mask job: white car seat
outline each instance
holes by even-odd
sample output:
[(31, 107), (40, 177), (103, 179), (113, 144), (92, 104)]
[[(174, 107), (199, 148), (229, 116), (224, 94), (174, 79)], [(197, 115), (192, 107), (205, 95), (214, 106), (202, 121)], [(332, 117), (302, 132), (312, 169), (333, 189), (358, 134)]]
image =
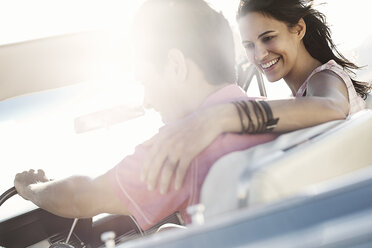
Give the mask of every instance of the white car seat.
[(358, 169), (372, 164), (372, 110), (364, 110), (350, 117), (346, 120), (333, 121), (316, 126), (284, 134), (274, 141), (243, 151), (231, 153), (218, 160), (211, 169), (203, 185), (201, 195), (201, 203), (205, 205), (205, 218), (231, 211), (247, 205), (251, 206), (276, 201), (297, 194), (310, 185), (343, 175)]

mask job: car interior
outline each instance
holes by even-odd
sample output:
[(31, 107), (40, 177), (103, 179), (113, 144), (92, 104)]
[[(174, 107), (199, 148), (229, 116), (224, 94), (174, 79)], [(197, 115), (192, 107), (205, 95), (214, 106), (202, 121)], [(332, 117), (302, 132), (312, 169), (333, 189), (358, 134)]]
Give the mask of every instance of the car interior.
[[(193, 223), (185, 227), (179, 213), (169, 216), (147, 231), (141, 230), (131, 216), (103, 215), (94, 218), (77, 220), (59, 217), (28, 203), (23, 199), (13, 200), (18, 196), (13, 186), (1, 184), (0, 213), (6, 209), (8, 213), (0, 215), (0, 247), (27, 247), (31, 248), (66, 247), (84, 248), (107, 247), (285, 247), (372, 247), (372, 99), (371, 94), (366, 100), (368, 108), (343, 120), (329, 122), (316, 126), (282, 134), (275, 140), (246, 150), (232, 153), (220, 158), (212, 167), (203, 185), (199, 207), (193, 214)], [(104, 80), (106, 73), (106, 62), (114, 60), (122, 68), (130, 68), (128, 62), (119, 58), (129, 50), (119, 50), (117, 55), (106, 49), (113, 46), (113, 42), (105, 32), (89, 31), (0, 45), (0, 121), (6, 124), (8, 106), (17, 106), (20, 96), (26, 101), (25, 106), (39, 105), (33, 99), (40, 98), (45, 106), (55, 105), (57, 110), (64, 107), (58, 102), (52, 102), (42, 94), (51, 94), (52, 98), (59, 99), (59, 91), (73, 101), (68, 106), (76, 110), (69, 127), (78, 136), (91, 143), (94, 137), (111, 132), (114, 137), (120, 127), (147, 114), (140, 104), (128, 104), (110, 99), (109, 104), (79, 109), (74, 100), (85, 94), (91, 102), (95, 102), (94, 96), (107, 93), (101, 91), (102, 84), (95, 82)], [(246, 91), (255, 86), (261, 96), (268, 96), (262, 76), (248, 61), (243, 60), (237, 63), (238, 84)], [(83, 85), (84, 90), (87, 85), (99, 85), (93, 95), (86, 91), (76, 91), (76, 85)], [(14, 137), (14, 148), (23, 141), (21, 135)], [(15, 210), (19, 204), (28, 206), (19, 213)], [(122, 153), (117, 152), (110, 162), (121, 157)], [(107, 85), (116, 91), (117, 82)], [(11, 144), (0, 142), (0, 148)], [(15, 113), (8, 113), (14, 119), (18, 118)], [(120, 76), (129, 72), (124, 70)]]

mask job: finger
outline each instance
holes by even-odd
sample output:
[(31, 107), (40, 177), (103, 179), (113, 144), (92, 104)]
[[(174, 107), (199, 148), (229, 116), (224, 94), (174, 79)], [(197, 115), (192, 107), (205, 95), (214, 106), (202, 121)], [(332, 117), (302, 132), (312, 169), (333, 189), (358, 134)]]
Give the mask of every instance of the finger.
[(149, 167), (150, 166), (152, 161), (155, 154), (156, 149), (155, 147), (151, 147), (148, 154), (145, 159), (144, 162), (143, 167), (141, 171), (141, 180), (142, 182), (146, 181)]
[(177, 163), (173, 163), (169, 160), (166, 160), (166, 161), (163, 167), (162, 172), (160, 183), (160, 193), (163, 194), (167, 193), (168, 190), (171, 183), (171, 180), (176, 168), (177, 168), (178, 162)]
[(24, 174), (25, 172), (24, 170), (23, 172), (18, 173), (17, 172), (16, 177), (18, 177)]
[(175, 190), (179, 190), (183, 184), (184, 178), (188, 169), (190, 165), (191, 161), (186, 159), (182, 159), (184, 160), (180, 160), (179, 164), (176, 171), (175, 188)]
[(14, 180), (14, 184), (16, 184), (17, 183), (19, 179), (22, 175), (21, 173), (17, 173), (15, 176)]
[(151, 170), (155, 168), (152, 167), (157, 166), (161, 166), (166, 157), (167, 156), (158, 151), (161, 150), (157, 147), (159, 146), (152, 146), (149, 153), (146, 157), (142, 171), (141, 176), (141, 181), (143, 182), (148, 181), (148, 177)]
[[(148, 172), (148, 171), (150, 167), (153, 163), (156, 157), (157, 158), (159, 155), (159, 150), (162, 148), (158, 145), (159, 143), (159, 142), (155, 142), (156, 137), (157, 138), (160, 139), (160, 135), (158, 134), (153, 138), (147, 141), (148, 143), (146, 144), (152, 144), (150, 148), (148, 149), (150, 150), (149, 153), (146, 157), (143, 168), (141, 172), (141, 181), (143, 182), (147, 180)], [(160, 144), (164, 144), (162, 143), (160, 143)]]
[(46, 182), (50, 180), (46, 177), (46, 176), (44, 171), (42, 169), (38, 169), (38, 174), (39, 178), (42, 182)]
[(155, 155), (155, 159), (151, 165), (148, 169), (148, 176), (147, 180), (148, 186), (150, 189), (154, 189), (158, 180), (160, 180), (160, 173), (164, 165), (165, 166), (168, 162), (168, 166), (172, 166), (177, 165), (178, 161), (178, 156), (171, 156), (173, 157), (168, 156), (168, 151), (170, 150), (167, 146), (163, 146), (161, 152)]
[[(167, 154), (162, 150), (157, 149), (157, 145), (151, 149), (151, 153), (150, 154), (145, 161), (144, 170), (143, 169), (144, 174), (143, 178), (146, 183), (147, 183), (148, 187), (149, 190), (153, 190), (155, 187), (159, 173), (163, 165), (167, 158)], [(162, 148), (165, 149), (164, 145)]]
[(166, 157), (162, 156), (157, 156), (151, 165), (148, 170), (147, 178), (146, 180), (148, 187), (149, 190), (153, 190), (155, 188), (161, 169), (162, 168), (165, 161), (166, 161)]

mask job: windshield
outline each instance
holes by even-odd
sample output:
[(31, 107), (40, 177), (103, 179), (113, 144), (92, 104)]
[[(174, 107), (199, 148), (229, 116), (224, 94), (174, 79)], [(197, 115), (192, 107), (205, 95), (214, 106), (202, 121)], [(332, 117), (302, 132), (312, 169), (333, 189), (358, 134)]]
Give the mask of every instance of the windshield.
[[(16, 97), (0, 101), (0, 164), (2, 170), (0, 174), (1, 184), (0, 189), (1, 193), (13, 186), (13, 180), (16, 173), (31, 169), (43, 169), (49, 178), (61, 178), (75, 174), (96, 176), (107, 171), (127, 155), (131, 153), (136, 145), (151, 137), (162, 124), (159, 115), (152, 111), (141, 112), (143, 93), (142, 86), (129, 75), (119, 79), (112, 72), (121, 69), (116, 64), (107, 65), (109, 73), (103, 78), (90, 81), (78, 82), (68, 86)], [(123, 25), (128, 29), (131, 17), (142, 1), (67, 1), (62, 2), (37, 0), (39, 1), (0, 1), (0, 28), (4, 33), (0, 37), (0, 45), (10, 44), (28, 40), (94, 29), (105, 29), (115, 33), (125, 33), (119, 26)], [(336, 43), (344, 54), (360, 65), (372, 64), (370, 53), (372, 33), (369, 28), (365, 28), (369, 11), (364, 0), (354, 0), (350, 11), (349, 1), (330, 1), (325, 5), (319, 6), (327, 16), (332, 28)], [(116, 106), (121, 106), (134, 112), (127, 121), (105, 126), (99, 125), (91, 130), (79, 130), (79, 123), (84, 122), (84, 116), (104, 110), (108, 110)], [(1, 207), (0, 220), (9, 218), (36, 206), (17, 197), (12, 198)], [(225, 13), (239, 39), (234, 12), (239, 1), (214, 0), (210, 2)], [(289, 91), (282, 82), (278, 84), (267, 84), (268, 97), (277, 98), (289, 96)], [(370, 67), (366, 67), (359, 75), (362, 80), (370, 80), (372, 76)], [(239, 54), (244, 54), (243, 49), (238, 45)]]
[[(133, 152), (135, 145), (141, 143), (153, 135), (161, 124), (161, 120), (155, 112), (149, 111), (144, 115), (139, 111), (131, 120), (106, 127), (102, 126), (90, 131), (78, 130), (79, 121), (84, 121), (84, 115), (119, 105), (125, 108), (137, 110), (136, 106), (140, 105), (142, 89), (139, 85), (131, 85), (121, 88), (122, 97), (115, 102), (115, 95), (111, 93), (111, 99), (104, 99), (101, 90), (86, 92), (87, 83), (77, 85), (11, 99), (0, 102), (0, 146), (1, 154), (0, 163), (3, 170), (1, 174), (1, 193), (13, 186), (14, 175), (25, 170), (33, 169), (43, 169), (49, 178), (62, 178), (74, 174), (82, 174), (94, 177), (105, 172), (115, 165), (125, 156)], [(9, 200), (1, 207), (0, 218), (6, 218), (21, 211), (27, 210), (33, 205), (23, 201), (17, 196)]]

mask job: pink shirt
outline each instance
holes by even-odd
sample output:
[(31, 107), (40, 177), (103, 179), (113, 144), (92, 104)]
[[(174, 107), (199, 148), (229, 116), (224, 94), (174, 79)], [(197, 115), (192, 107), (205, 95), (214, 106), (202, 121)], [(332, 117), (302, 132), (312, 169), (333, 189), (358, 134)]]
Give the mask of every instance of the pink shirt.
[[(201, 188), (209, 170), (216, 160), (224, 155), (234, 151), (244, 150), (256, 145), (270, 141), (276, 138), (276, 134), (239, 135), (237, 134), (223, 134), (218, 137), (203, 151), (193, 160), (188, 170), (183, 186), (177, 191), (175, 191), (172, 183), (170, 190), (166, 195), (160, 195), (158, 188), (153, 191), (148, 191), (145, 183), (140, 182), (140, 175), (143, 163), (148, 153), (148, 149), (141, 145), (137, 146), (134, 154), (123, 159), (119, 164), (109, 171), (112, 186), (118, 197), (144, 230), (148, 229), (163, 219), (176, 211), (180, 212), (186, 222), (190, 219), (185, 210), (188, 206), (196, 204), (199, 202)], [(201, 107), (205, 107), (238, 99), (249, 99), (243, 90), (236, 85), (229, 85), (219, 90), (207, 98)]]
[(307, 85), (311, 77), (315, 74), (321, 71), (328, 70), (332, 71), (333, 72), (337, 75), (343, 80), (347, 87), (348, 93), (348, 98), (350, 106), (349, 111), (349, 115), (353, 114), (361, 110), (366, 108), (366, 104), (365, 102), (356, 92), (352, 82), (348, 74), (344, 71), (342, 67), (335, 62), (334, 60), (330, 60), (330, 61), (320, 66), (313, 71), (307, 79), (301, 86), (296, 94), (296, 97), (300, 97), (304, 96), (304, 94), (307, 88)]

